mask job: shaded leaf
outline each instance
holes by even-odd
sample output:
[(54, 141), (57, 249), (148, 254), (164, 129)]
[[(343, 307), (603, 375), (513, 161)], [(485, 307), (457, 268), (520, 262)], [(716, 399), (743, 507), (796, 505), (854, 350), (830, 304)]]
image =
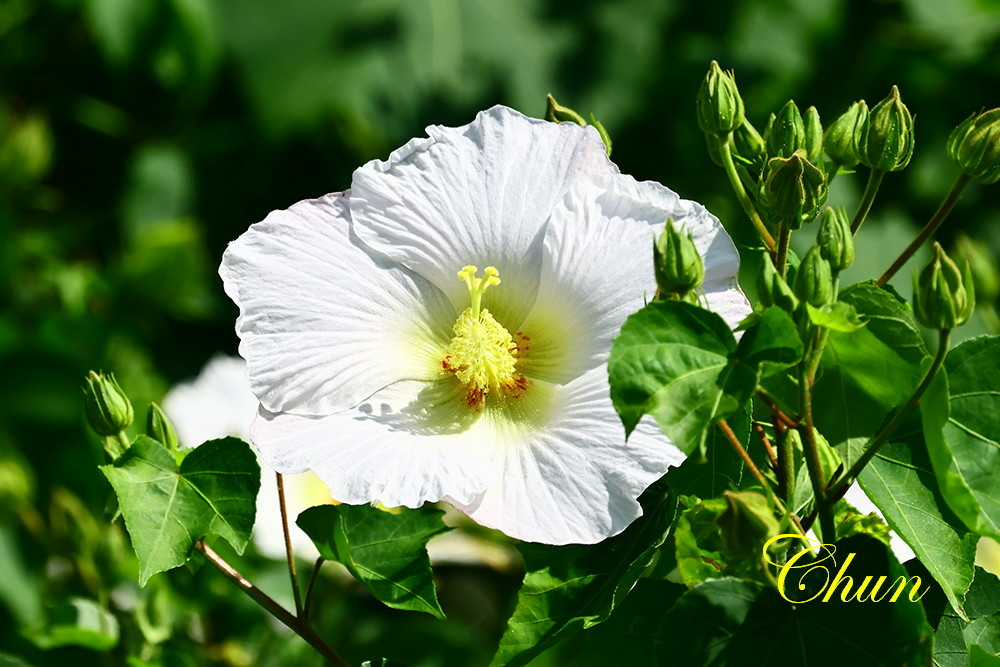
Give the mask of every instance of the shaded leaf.
[(562, 638), (605, 621), (633, 587), (643, 571), (651, 562), (657, 549), (667, 538), (676, 508), (676, 498), (663, 483), (656, 483), (639, 498), (645, 513), (621, 534), (594, 545), (551, 546), (525, 543), (520, 546), (526, 565), (524, 584), (519, 592), (517, 604), (491, 665), (524, 665)]
[[(898, 602), (843, 602), (840, 597), (841, 586), (827, 603), (819, 600), (793, 605), (784, 599), (771, 587), (744, 580), (725, 578), (707, 581), (686, 592), (664, 617), (660, 637), (659, 664), (740, 667), (766, 667), (782, 665), (879, 665), (926, 664), (931, 658), (931, 630), (925, 619), (922, 605), (901, 596)], [(859, 536), (837, 543), (838, 554), (855, 553), (847, 571), (855, 583), (867, 576), (887, 576), (890, 583), (906, 573), (884, 545), (867, 537)]]
[(141, 435), (130, 448), (112, 464), (100, 467), (114, 489), (140, 565), (140, 586), (154, 574), (185, 564), (195, 542), (208, 535), (218, 535), (227, 541), (238, 553), (242, 553), (250, 537), (256, 513), (256, 498), (260, 485), (260, 470), (254, 454), (246, 443), (234, 437), (209, 441), (187, 454), (179, 466), (173, 454), (159, 443)]
[(890, 527), (912, 548), (916, 556), (941, 586), (951, 606), (962, 615), (965, 593), (974, 578), (975, 539), (949, 509), (940, 492), (924, 440), (924, 433), (940, 432), (947, 417), (947, 380), (944, 373), (939, 373), (922, 398), (920, 413), (911, 414), (860, 475), (857, 481), (882, 513)]
[(948, 397), (950, 413), (939, 437), (928, 438), (928, 446), (941, 489), (947, 503), (969, 528), (979, 534), (1000, 539), (1000, 459), (1000, 390), (996, 389), (997, 372), (1000, 367), (1000, 336), (984, 336), (966, 341), (949, 352), (944, 365), (948, 373)]
[(391, 608), (425, 612), (443, 619), (444, 614), (437, 599), (426, 544), (433, 537), (448, 529), (442, 521), (443, 511), (427, 506), (416, 509), (404, 509), (398, 514), (387, 512), (371, 506), (325, 505), (308, 509), (299, 515), (296, 523), (311, 538), (323, 558), (340, 562), (375, 597)]
[(65, 646), (77, 646), (97, 651), (106, 651), (116, 646), (119, 640), (119, 626), (116, 618), (107, 610), (99, 605), (96, 601), (84, 598), (72, 597), (60, 603), (51, 610), (48, 623), (42, 629), (28, 633), (28, 637), (35, 645), (44, 650)]
[(974, 580), (968, 591), (965, 608), (970, 621), (963, 621), (951, 606), (947, 605), (941, 614), (935, 632), (934, 664), (939, 667), (965, 667), (975, 662), (969, 661), (974, 652), (983, 652), (987, 648), (993, 653), (1000, 653), (1000, 579), (980, 568), (976, 568)]

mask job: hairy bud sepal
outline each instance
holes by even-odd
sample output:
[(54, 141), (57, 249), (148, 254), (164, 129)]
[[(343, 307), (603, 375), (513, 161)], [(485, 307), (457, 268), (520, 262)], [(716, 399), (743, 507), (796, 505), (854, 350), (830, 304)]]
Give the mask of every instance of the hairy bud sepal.
[(861, 163), (870, 168), (886, 172), (901, 170), (907, 166), (912, 156), (914, 145), (914, 120), (906, 106), (902, 103), (897, 86), (893, 86), (889, 96), (877, 104), (871, 111), (867, 123), (863, 124), (858, 150)]
[(822, 257), (830, 263), (831, 269), (835, 275), (847, 268), (853, 263), (855, 254), (854, 239), (846, 211), (843, 207), (825, 207), (819, 215), (819, 230), (817, 236), (817, 241)]
[(697, 291), (705, 277), (704, 264), (689, 232), (675, 228), (672, 220), (668, 218), (663, 231), (654, 243), (654, 271), (658, 289), (657, 298), (661, 300), (679, 300), (692, 301), (696, 300)]
[(948, 153), (964, 174), (983, 184), (992, 184), (1000, 180), (1000, 108), (970, 116), (949, 135), (947, 146)]
[(699, 90), (696, 101), (698, 125), (707, 134), (726, 135), (734, 131), (742, 125), (744, 120), (744, 105), (731, 72), (722, 71), (717, 62), (713, 60)]
[(964, 275), (947, 255), (939, 243), (935, 242), (933, 250), (934, 255), (931, 261), (914, 280), (914, 313), (917, 321), (932, 330), (950, 330), (965, 323), (970, 317), (975, 305), (975, 294), (970, 270), (967, 263)]

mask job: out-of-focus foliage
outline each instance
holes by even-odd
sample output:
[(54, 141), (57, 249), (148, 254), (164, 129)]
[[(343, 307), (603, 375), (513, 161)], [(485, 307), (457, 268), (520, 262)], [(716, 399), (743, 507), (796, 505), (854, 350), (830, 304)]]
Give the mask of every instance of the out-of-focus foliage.
[[(715, 211), (738, 241), (750, 244), (753, 234), (706, 151), (696, 124), (694, 98), (709, 60), (735, 69), (748, 109), (777, 109), (790, 98), (832, 120), (860, 96), (875, 103), (896, 83), (916, 117), (916, 147), (910, 169), (885, 179), (880, 201), (906, 202), (906, 208), (875, 207), (857, 240), (855, 264), (842, 275), (843, 284), (881, 272), (889, 260), (879, 249), (901, 246), (930, 215), (956, 175), (944, 147), (949, 131), (973, 111), (998, 106), (993, 91), (1000, 89), (1000, 4), (986, 0), (785, 0), (703, 3), (656, 0), (354, 0), (266, 2), (262, 0), (0, 0), (0, 405), (0, 649), (33, 665), (92, 664), (103, 649), (108, 664), (165, 665), (318, 664), (308, 647), (269, 626), (260, 610), (208, 568), (154, 576), (142, 590), (121, 520), (111, 523), (110, 487), (95, 468), (105, 460), (98, 440), (87, 434), (79, 387), (89, 367), (112, 369), (139, 410), (179, 380), (192, 376), (213, 353), (235, 351), (234, 309), (223, 296), (214, 270), (225, 244), (270, 210), (345, 187), (354, 168), (419, 134), (426, 123), (462, 124), (486, 106), (501, 102), (541, 117), (547, 92), (584, 113), (595, 111), (615, 140), (615, 159), (626, 173), (662, 182)], [(352, 661), (386, 655), (414, 664), (486, 664), (513, 609), (519, 576), (478, 567), (438, 568), (440, 604), (450, 621), (388, 609), (339, 578), (322, 581), (316, 626)], [(1000, 245), (1000, 200), (985, 186), (972, 186), (937, 236), (945, 246), (961, 231), (996, 255)], [(287, 595), (287, 575), (278, 564), (252, 555), (240, 561), (275, 596)], [(840, 176), (831, 188), (830, 203), (856, 197), (861, 182)], [(975, 316), (962, 335), (983, 332), (989, 324)], [(558, 646), (535, 664), (561, 664)], [(133, 435), (141, 430), (145, 415), (138, 413)]]

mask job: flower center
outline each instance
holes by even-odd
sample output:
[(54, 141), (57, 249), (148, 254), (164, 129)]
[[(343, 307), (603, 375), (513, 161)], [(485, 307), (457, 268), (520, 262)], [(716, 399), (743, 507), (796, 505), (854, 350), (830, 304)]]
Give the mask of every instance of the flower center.
[(455, 335), (445, 352), (442, 366), (445, 371), (454, 373), (467, 389), (466, 402), (473, 407), (481, 407), (487, 395), (503, 396), (505, 391), (523, 390), (526, 386), (525, 378), (516, 374), (518, 347), (510, 333), (493, 317), (489, 310), (481, 308), (482, 295), (489, 287), (500, 284), (497, 268), (490, 266), (485, 269), (483, 278), (476, 278), (477, 266), (465, 266), (457, 276), (466, 283), (469, 290), (471, 306), (463, 311), (456, 321), (453, 328)]

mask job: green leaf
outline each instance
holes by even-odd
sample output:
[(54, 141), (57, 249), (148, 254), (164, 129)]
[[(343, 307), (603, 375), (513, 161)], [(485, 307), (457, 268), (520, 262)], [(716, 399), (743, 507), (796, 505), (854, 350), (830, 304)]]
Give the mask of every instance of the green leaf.
[(59, 604), (51, 610), (48, 622), (44, 628), (28, 633), (28, 637), (35, 645), (44, 650), (65, 646), (77, 646), (97, 651), (107, 651), (116, 646), (119, 640), (119, 625), (114, 615), (93, 600), (76, 597), (72, 597)]
[(676, 508), (676, 498), (663, 483), (656, 483), (639, 498), (645, 513), (622, 533), (595, 545), (550, 546), (525, 543), (520, 546), (526, 565), (524, 584), (519, 592), (517, 604), (491, 665), (524, 665), (560, 639), (603, 622), (630, 591), (643, 571), (651, 562), (657, 549), (667, 538)]
[(936, 433), (941, 437), (929, 437), (928, 446), (941, 489), (947, 503), (969, 529), (1000, 540), (1000, 455), (1000, 389), (996, 386), (1000, 364), (1000, 336), (984, 336), (966, 341), (949, 352), (945, 365), (948, 375), (948, 396), (950, 415), (943, 429)]
[[(897, 602), (843, 602), (840, 596), (842, 584), (826, 603), (821, 596), (810, 602), (793, 605), (784, 599), (771, 587), (748, 581), (726, 578), (707, 581), (687, 591), (664, 616), (660, 637), (659, 665), (696, 665), (708, 667), (759, 667), (763, 665), (880, 665), (925, 664), (930, 661), (931, 633), (921, 604), (910, 602), (904, 593)], [(884, 545), (864, 535), (838, 542), (836, 554), (856, 554), (844, 573), (852, 577), (852, 583), (862, 581), (865, 576), (887, 576), (892, 591), (897, 577), (907, 575)], [(786, 586), (791, 597), (796, 598), (798, 579), (790, 578)], [(837, 566), (830, 566), (829, 577), (833, 579)]]
[(857, 481), (882, 513), (890, 527), (911, 547), (918, 558), (940, 585), (952, 607), (962, 615), (965, 593), (973, 579), (976, 541), (949, 509), (939, 490), (924, 439), (924, 433), (940, 432), (947, 417), (947, 380), (944, 373), (939, 373), (922, 398), (920, 413), (911, 414), (860, 475)]
[(142, 435), (114, 464), (100, 467), (114, 489), (140, 565), (140, 585), (144, 586), (151, 575), (185, 564), (196, 541), (209, 535), (217, 535), (226, 541), (241, 554), (250, 538), (256, 512), (255, 500), (260, 486), (260, 470), (254, 454), (246, 443), (234, 438), (209, 441), (187, 454), (179, 466), (173, 454), (159, 443)]
[(427, 506), (416, 509), (405, 509), (395, 514), (371, 506), (325, 505), (308, 509), (299, 515), (296, 523), (311, 538), (323, 558), (342, 563), (373, 596), (392, 608), (424, 612), (444, 620), (444, 614), (437, 599), (426, 544), (433, 537), (448, 529), (442, 521), (443, 511)]
[(894, 293), (868, 282), (850, 286), (841, 293), (840, 300), (852, 306), (867, 323), (864, 328), (848, 333), (831, 330), (813, 390), (813, 413), (815, 426), (838, 451), (848, 468), (856, 460), (861, 447), (880, 427), (891, 410), (906, 400), (919, 383), (928, 355), (920, 333), (909, 314), (909, 306)]
[(863, 327), (864, 323), (860, 319), (856, 310), (850, 303), (838, 302), (818, 308), (806, 303), (809, 319), (815, 325), (841, 332), (850, 333)]
[[(723, 491), (741, 488), (746, 483), (753, 484), (757, 482), (749, 475), (744, 475), (744, 463), (735, 452), (718, 427), (709, 430), (706, 440), (706, 457), (689, 456), (677, 467), (670, 468), (664, 480), (679, 495), (692, 495), (701, 498), (711, 498), (722, 495)], [(743, 412), (726, 419), (737, 438), (746, 446), (750, 438), (750, 417), (748, 404)]]
[(987, 649), (994, 654), (1000, 653), (1000, 579), (981, 568), (976, 568), (975, 578), (967, 594), (966, 611), (971, 621), (963, 621), (948, 604), (941, 615), (935, 631), (935, 641), (934, 664), (938, 667), (967, 667), (974, 652), (983, 652)]
[(609, 374), (612, 400), (629, 434), (644, 414), (651, 414), (672, 443), (686, 453), (704, 449), (706, 433), (713, 422), (736, 412), (746, 405), (757, 383), (759, 367), (768, 364), (774, 369), (792, 364), (801, 356), (801, 344), (789, 317), (778, 309), (767, 310), (744, 335), (739, 347), (725, 322), (716, 314), (686, 303), (669, 301), (651, 303), (628, 318), (613, 345), (609, 361)]

